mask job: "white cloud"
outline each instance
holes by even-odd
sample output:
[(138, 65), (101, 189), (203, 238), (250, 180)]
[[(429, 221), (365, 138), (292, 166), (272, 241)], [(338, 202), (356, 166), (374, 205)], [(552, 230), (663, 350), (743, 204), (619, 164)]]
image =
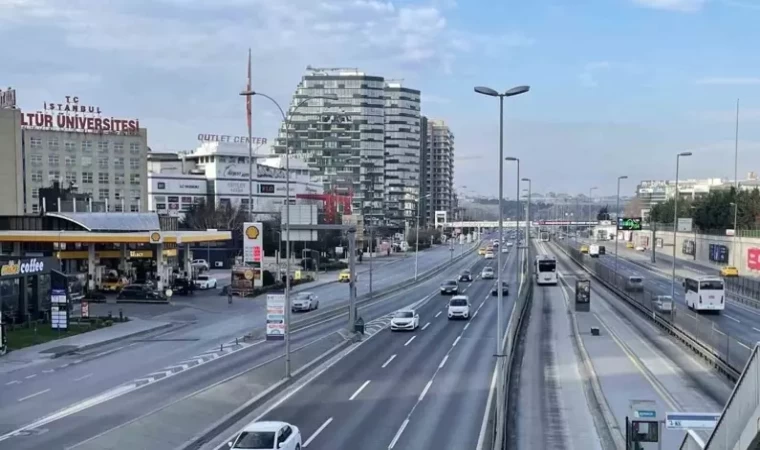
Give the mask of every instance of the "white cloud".
[(592, 62), (588, 63), (584, 66), (583, 70), (579, 76), (579, 78), (582, 84), (587, 87), (594, 87), (598, 86), (598, 82), (595, 76), (601, 71), (605, 71), (610, 69), (612, 63), (605, 61), (600, 61), (596, 62)]
[(706, 4), (708, 0), (633, 0), (633, 2), (641, 6), (654, 9), (688, 12), (695, 12), (701, 10)]
[(695, 84), (702, 85), (760, 85), (760, 77), (708, 77), (704, 78), (696, 79)]

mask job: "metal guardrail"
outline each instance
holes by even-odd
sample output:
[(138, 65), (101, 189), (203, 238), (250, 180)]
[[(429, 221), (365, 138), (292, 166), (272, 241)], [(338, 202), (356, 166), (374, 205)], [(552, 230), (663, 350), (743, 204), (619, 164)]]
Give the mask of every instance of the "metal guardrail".
[(486, 449), (505, 449), (507, 439), (506, 424), (509, 408), (509, 387), (514, 361), (515, 348), (519, 339), (518, 334), (523, 323), (523, 319), (532, 299), (533, 285), (531, 260), (534, 253), (533, 248), (529, 245), (523, 255), (521, 272), (522, 278), (517, 297), (508, 320), (506, 332), (501, 344), (501, 350), (496, 365), (496, 383), (501, 384), (501, 396), (496, 398), (492, 409), (490, 421), (494, 424)]
[(750, 356), (751, 349), (747, 343), (732, 336), (715, 325), (713, 321), (700, 317), (698, 313), (693, 313), (684, 306), (674, 303), (672, 313), (663, 313), (654, 309), (652, 299), (653, 295), (667, 295), (671, 293), (647, 289), (633, 292), (626, 290), (626, 277), (614, 273), (614, 270), (588, 257), (584, 257), (580, 251), (566, 244), (554, 242), (560, 249), (587, 272), (631, 305), (661, 328), (681, 341), (730, 379), (736, 381)]

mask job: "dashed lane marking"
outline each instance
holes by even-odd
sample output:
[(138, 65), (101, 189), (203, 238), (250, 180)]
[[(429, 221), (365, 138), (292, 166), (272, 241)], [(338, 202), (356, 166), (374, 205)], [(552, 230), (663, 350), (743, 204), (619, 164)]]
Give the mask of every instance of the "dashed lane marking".
[(394, 360), (397, 355), (395, 354), (391, 355), (393, 356), (388, 357), (390, 358), (381, 366), (381, 368), (385, 368)]

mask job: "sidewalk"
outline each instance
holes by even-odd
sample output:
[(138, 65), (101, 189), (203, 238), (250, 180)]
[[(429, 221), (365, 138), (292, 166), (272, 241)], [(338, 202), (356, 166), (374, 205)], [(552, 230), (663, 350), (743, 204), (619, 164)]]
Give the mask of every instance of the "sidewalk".
[(19, 366), (42, 360), (47, 360), (75, 352), (145, 334), (172, 326), (171, 322), (147, 320), (135, 318), (127, 322), (121, 323), (115, 323), (111, 326), (57, 340), (12, 351), (0, 358), (0, 373), (4, 373), (15, 369)]

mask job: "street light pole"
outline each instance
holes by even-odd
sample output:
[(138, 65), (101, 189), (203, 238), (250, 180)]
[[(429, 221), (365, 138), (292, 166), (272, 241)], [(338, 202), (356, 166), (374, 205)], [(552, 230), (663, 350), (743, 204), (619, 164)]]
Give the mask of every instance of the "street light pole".
[[(290, 202), (290, 182), (289, 159), (289, 122), (288, 117), (278, 102), (271, 97), (265, 94), (251, 90), (247, 90), (240, 93), (241, 96), (252, 97), (257, 95), (265, 98), (274, 104), (281, 114), (285, 130), (284, 142), (285, 152), (285, 178), (286, 196), (285, 200), (286, 204), (285, 209), (285, 235), (286, 245), (285, 247), (286, 259), (285, 306), (285, 378), (291, 378), (290, 331), (291, 318), (290, 289), (291, 286), (290, 279), (291, 260), (290, 249), (290, 216), (289, 212)], [(292, 108), (292, 112), (314, 99), (327, 99), (336, 100), (338, 95), (332, 94), (306, 97)], [(253, 210), (252, 204), (249, 204), (249, 211)], [(249, 186), (249, 192), (253, 190)], [(249, 138), (249, 146), (251, 141)]]
[[(589, 207), (588, 222), (592, 222), (593, 220), (593, 212), (592, 214), (593, 206), (593, 191), (599, 188), (597, 187), (591, 187), (589, 190)], [(590, 231), (590, 225), (587, 225), (587, 233), (589, 234), (588, 238), (592, 238)]]
[(620, 184), (621, 180), (629, 178), (624, 175), (618, 177), (617, 182), (616, 206), (615, 243), (615, 249), (614, 272), (617, 280), (618, 256), (618, 235), (619, 213), (620, 191)]
[(680, 157), (687, 157), (693, 154), (690, 152), (680, 152), (677, 156), (675, 187), (674, 207), (673, 228), (673, 240), (672, 263), (671, 298), (675, 299), (675, 283), (676, 261), (676, 242), (677, 236), (678, 204), (679, 188), (678, 184), (680, 164)]
[(526, 210), (526, 227), (525, 225), (526, 233), (526, 258), (528, 253), (530, 234), (530, 223), (531, 219), (530, 212), (532, 197), (532, 182), (530, 178), (522, 178), (522, 182), (523, 181), (528, 183), (528, 200)]
[(415, 254), (415, 272), (414, 279), (416, 282), (418, 275), (418, 266), (419, 244), (420, 220), (420, 201), (422, 198), (426, 199), (430, 198), (431, 194), (427, 194), (421, 198), (418, 198), (417, 205), (416, 231)]
[[(499, 185), (498, 199), (499, 211), (498, 217), (499, 231), (499, 246), (503, 245), (503, 163), (504, 159), (503, 154), (503, 103), (504, 97), (509, 97), (519, 95), (528, 92), (530, 88), (529, 86), (518, 86), (508, 90), (504, 93), (500, 93), (491, 88), (479, 86), (473, 89), (477, 93), (493, 97), (499, 97)], [(502, 275), (501, 258), (502, 252), (498, 250), (497, 259), (498, 268), (497, 273), (497, 321), (496, 344), (496, 355), (503, 356), (502, 351), (503, 313)], [(501, 403), (503, 403), (503, 388), (502, 383), (497, 383), (497, 401), (499, 402), (497, 408), (497, 422), (503, 415)]]
[[(520, 272), (521, 274), (521, 268), (519, 262), (519, 220), (521, 216), (520, 193), (520, 162), (519, 158), (513, 157), (506, 157), (505, 160), (508, 161), (512, 161), (516, 162), (517, 166), (516, 189), (516, 200), (517, 204), (516, 208), (515, 231), (515, 251), (517, 252), (516, 277), (517, 282), (519, 282)], [(527, 253), (526, 256), (527, 259)]]
[(738, 235), (737, 225), (738, 213), (739, 184), (738, 177), (738, 144), (739, 122), (739, 99), (737, 99), (736, 106), (735, 142), (734, 174), (735, 184), (735, 192), (734, 223), (734, 235), (732, 239), (732, 265), (736, 267), (735, 261), (736, 253), (736, 242)]

